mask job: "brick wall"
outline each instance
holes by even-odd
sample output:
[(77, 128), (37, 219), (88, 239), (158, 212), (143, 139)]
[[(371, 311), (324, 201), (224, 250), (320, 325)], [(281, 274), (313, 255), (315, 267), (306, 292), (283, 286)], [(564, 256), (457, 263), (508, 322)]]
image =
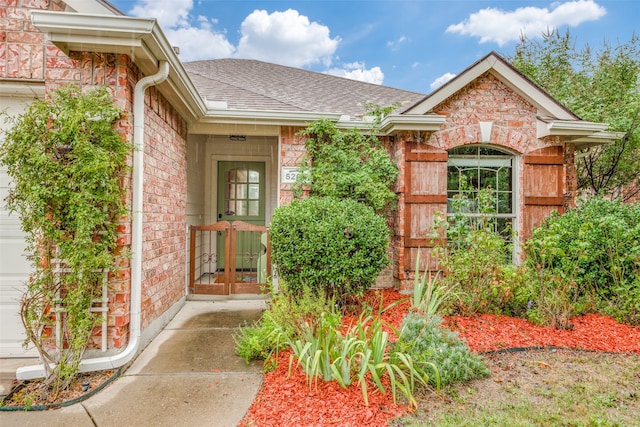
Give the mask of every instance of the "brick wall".
[(64, 5), (61, 1), (39, 0), (1, 0), (0, 5), (0, 78), (40, 80), (45, 79), (45, 54), (46, 44), (43, 35), (31, 24), (30, 9), (50, 10), (59, 11), (64, 9)]
[[(142, 324), (143, 328), (161, 315), (185, 294), (186, 232), (186, 123), (154, 87), (146, 92), (144, 196), (143, 257)], [(56, 0), (3, 0), (0, 4), (0, 78), (34, 81), (44, 81), (47, 92), (70, 83), (89, 88), (99, 85), (108, 85), (118, 106), (125, 110), (125, 115), (117, 124), (120, 133), (130, 142), (133, 138), (133, 95), (136, 82), (143, 77), (127, 55), (72, 52), (67, 55), (45, 39), (31, 23), (30, 10), (36, 9), (61, 11), (65, 9), (64, 3)], [(131, 270), (127, 254), (131, 244), (131, 217), (126, 215), (119, 224), (118, 253), (123, 255), (117, 259), (117, 270), (109, 277), (108, 348), (119, 348), (127, 345), (130, 317), (129, 309)], [(131, 175), (123, 179), (122, 185), (131, 189)], [(95, 347), (101, 340), (97, 329), (92, 341)], [(131, 204), (131, 193), (129, 189), (126, 194), (127, 203)]]
[(185, 270), (186, 263), (187, 191), (187, 124), (153, 86), (146, 91), (147, 115), (145, 125), (145, 176), (143, 208), (145, 212), (143, 230), (143, 263), (142, 324), (143, 328), (162, 314), (186, 293)]
[(464, 88), (445, 102), (436, 107), (434, 111), (438, 114), (447, 116), (446, 122), (438, 132), (433, 133), (429, 139), (428, 143), (444, 150), (448, 150), (460, 145), (477, 143), (481, 141), (479, 122), (492, 122), (493, 126), (490, 139), (491, 143), (496, 144), (519, 153), (526, 153), (547, 145), (536, 137), (537, 127), (536, 108), (491, 74), (486, 73)]
[[(565, 151), (564, 140), (560, 137), (537, 139), (537, 109), (490, 73), (486, 73), (433, 109), (435, 113), (446, 116), (446, 120), (439, 131), (424, 135), (423, 151), (444, 153), (453, 148), (467, 144), (490, 143), (519, 155), (518, 169), (520, 173), (518, 185), (520, 206), (518, 206), (520, 228), (524, 223), (522, 216), (525, 210), (523, 191), (525, 187), (522, 176), (524, 155), (539, 152), (552, 146), (559, 148), (564, 154), (564, 172), (560, 178), (561, 182), (549, 182), (549, 185), (560, 185), (563, 190), (564, 202), (566, 206), (572, 206), (575, 190), (575, 182), (574, 147), (568, 143)], [(415, 251), (405, 248), (405, 238), (412, 232), (406, 227), (411, 227), (404, 215), (404, 200), (406, 189), (402, 178), (405, 174), (408, 163), (402, 160), (403, 147), (410, 141), (415, 141), (415, 133), (405, 132), (396, 139), (395, 156), (401, 169), (401, 179), (398, 183), (399, 207), (395, 220), (394, 255), (394, 273), (401, 281), (401, 288), (411, 287), (411, 280)], [(484, 141), (481, 135), (480, 122), (491, 122), (491, 132), (488, 141)], [(425, 205), (421, 207), (414, 204), (411, 209), (421, 209), (425, 212), (429, 212), (429, 206)], [(537, 223), (543, 219), (540, 215), (534, 215), (533, 222)], [(526, 230), (518, 229), (520, 236), (527, 235)], [(429, 218), (418, 221), (422, 224), (429, 222)], [(439, 209), (447, 209), (442, 203)], [(423, 187), (430, 187), (428, 182)]]
[[(303, 128), (291, 127), (281, 127), (280, 134), (280, 167), (296, 167), (305, 153), (305, 143), (306, 139), (298, 135), (298, 132)], [(290, 204), (293, 199), (292, 184), (280, 183), (280, 197), (278, 203), (279, 206)]]

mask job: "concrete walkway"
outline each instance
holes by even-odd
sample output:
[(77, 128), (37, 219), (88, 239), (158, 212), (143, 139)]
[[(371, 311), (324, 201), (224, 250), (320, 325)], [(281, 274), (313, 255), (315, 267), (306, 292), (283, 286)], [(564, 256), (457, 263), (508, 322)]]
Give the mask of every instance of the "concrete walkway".
[(242, 359), (235, 355), (232, 331), (244, 322), (251, 323), (259, 318), (264, 307), (264, 300), (215, 300), (211, 301), (188, 301), (176, 316), (139, 356), (123, 375), (101, 391), (81, 403), (50, 411), (0, 412), (0, 427), (54, 426), (98, 427), (117, 426), (221, 426), (236, 426), (251, 405), (262, 383), (262, 367), (257, 362), (247, 366)]

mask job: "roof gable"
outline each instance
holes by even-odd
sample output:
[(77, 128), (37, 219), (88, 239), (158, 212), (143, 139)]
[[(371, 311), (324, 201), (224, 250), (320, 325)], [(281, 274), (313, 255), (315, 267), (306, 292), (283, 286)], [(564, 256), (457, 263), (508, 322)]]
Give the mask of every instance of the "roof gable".
[(424, 114), (432, 112), (434, 108), (451, 97), (485, 73), (490, 73), (519, 95), (538, 109), (538, 116), (549, 117), (564, 120), (580, 120), (577, 116), (563, 106), (556, 100), (526, 77), (495, 52), (492, 52), (465, 70), (453, 79), (422, 100), (403, 112), (403, 114)]

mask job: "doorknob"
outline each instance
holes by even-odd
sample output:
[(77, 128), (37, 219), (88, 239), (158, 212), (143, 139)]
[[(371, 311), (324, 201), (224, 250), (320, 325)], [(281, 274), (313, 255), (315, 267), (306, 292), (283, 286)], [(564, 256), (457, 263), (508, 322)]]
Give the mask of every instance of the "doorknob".
[(218, 215), (218, 219), (222, 219), (222, 213), (219, 213)]

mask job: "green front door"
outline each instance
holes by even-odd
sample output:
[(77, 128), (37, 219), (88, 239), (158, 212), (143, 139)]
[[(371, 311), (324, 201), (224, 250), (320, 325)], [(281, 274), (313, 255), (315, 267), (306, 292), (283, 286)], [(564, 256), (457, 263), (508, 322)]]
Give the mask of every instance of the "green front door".
[[(241, 221), (251, 224), (265, 226), (265, 162), (218, 161), (218, 198), (217, 203), (218, 221), (226, 220), (230, 222)], [(236, 270), (256, 270), (255, 257), (259, 255), (261, 244), (259, 236), (252, 233), (247, 235), (246, 241), (238, 241), (236, 255)], [(225, 253), (219, 248), (218, 252), (219, 268), (225, 268)]]

